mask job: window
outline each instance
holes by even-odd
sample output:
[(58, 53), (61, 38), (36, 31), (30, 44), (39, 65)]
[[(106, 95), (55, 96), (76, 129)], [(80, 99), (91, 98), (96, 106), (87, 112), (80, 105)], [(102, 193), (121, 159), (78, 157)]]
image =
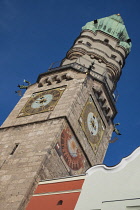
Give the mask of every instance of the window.
[(116, 57), (116, 56), (112, 54), (111, 57), (113, 59), (117, 58)]
[(119, 61), (119, 64), (122, 65), (122, 63), (123, 62)]
[(82, 43), (84, 41), (80, 40), (79, 39), (78, 43)]
[(88, 42), (86, 42), (86, 45), (89, 47), (91, 47), (91, 44)]
[(58, 205), (62, 205), (63, 201), (61, 200), (59, 200), (57, 204)]
[(131, 42), (131, 39), (128, 39), (126, 40), (128, 44), (129, 43)]
[(14, 154), (16, 150), (19, 145), (19, 143), (15, 143), (15, 145), (11, 153), (9, 154), (12, 155)]
[(125, 208), (128, 210), (140, 210), (140, 206), (129, 206)]
[(109, 43), (109, 40), (108, 39), (104, 39), (105, 44), (106, 43)]
[(95, 21), (94, 19), (94, 24), (97, 24), (98, 23), (97, 18)]

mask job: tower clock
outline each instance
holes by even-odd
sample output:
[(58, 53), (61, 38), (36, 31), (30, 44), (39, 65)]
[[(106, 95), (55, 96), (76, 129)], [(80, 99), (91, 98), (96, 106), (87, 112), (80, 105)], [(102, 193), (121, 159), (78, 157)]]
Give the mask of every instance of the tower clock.
[(99, 145), (102, 139), (105, 128), (105, 125), (104, 125), (100, 115), (93, 101), (91, 95), (85, 105), (85, 106), (82, 111), (81, 115), (79, 119), (80, 124), (94, 152), (95, 153), (97, 152), (98, 148)]
[[(0, 137), (1, 141), (0, 154), (0, 168), (1, 191), (0, 198), (0, 209), (8, 209), (21, 210), (25, 208), (38, 182), (45, 179), (53, 179), (66, 176), (84, 174), (88, 168), (95, 165), (103, 162), (110, 138), (114, 128), (113, 120), (117, 113), (115, 102), (114, 92), (118, 80), (119, 80), (125, 60), (131, 49), (131, 41), (126, 30), (124, 23), (120, 15), (114, 15), (89, 22), (82, 29), (82, 31), (65, 57), (61, 62), (61, 65), (50, 69), (46, 72), (39, 75), (35, 84), (29, 86), (21, 99), (0, 128)], [(117, 25), (116, 29), (113, 25)]]
[(36, 92), (32, 94), (32, 95), (27, 102), (19, 114), (18, 118), (19, 117), (29, 115), (35, 114), (48, 111), (52, 111), (56, 105), (59, 99), (63, 93), (65, 89), (65, 87), (58, 87), (60, 88), (51, 89), (39, 92)]

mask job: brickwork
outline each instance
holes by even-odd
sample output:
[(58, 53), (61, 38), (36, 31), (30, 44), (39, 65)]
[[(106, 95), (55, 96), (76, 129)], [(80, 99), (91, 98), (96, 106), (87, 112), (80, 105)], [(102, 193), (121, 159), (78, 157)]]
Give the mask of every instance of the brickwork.
[[(53, 123), (48, 122), (44, 122), (46, 123), (30, 124), (23, 126), (19, 126), (6, 129), (6, 136), (4, 131), (5, 129), (1, 130), (1, 150), (3, 148), (1, 158), (2, 158), (0, 174), (1, 174), (1, 196), (0, 209), (15, 209), (15, 201), (20, 203), (25, 197), (30, 189), (32, 185), (38, 177), (39, 172), (41, 168), (41, 165), (45, 157), (47, 158), (48, 153), (51, 148), (51, 144), (59, 130), (60, 124), (55, 125), (55, 130), (52, 136)], [(10, 155), (15, 145), (15, 142), (19, 144), (17, 149), (15, 150), (14, 154)], [(59, 123), (62, 120), (58, 120)], [(18, 210), (18, 203), (17, 208)], [(7, 148), (4, 147), (7, 146)]]
[[(51, 179), (73, 175), (83, 174), (89, 168), (94, 165), (102, 163), (114, 128), (113, 123), (113, 119), (117, 113), (112, 95), (118, 80), (121, 74), (121, 69), (126, 56), (125, 51), (122, 47), (118, 47), (118, 40), (100, 31), (94, 33), (89, 30), (85, 30), (80, 35), (75, 42), (73, 46), (68, 52), (59, 69), (47, 72), (39, 75), (37, 82), (29, 87), (3, 124), (0, 128), (0, 194), (0, 209), (5, 210), (22, 210), (26, 208), (28, 202), (40, 180)], [(65, 88), (59, 100), (55, 101), (55, 105), (45, 112), (22, 116), (19, 115), (33, 94), (57, 88)], [(91, 100), (92, 107), (98, 114), (94, 116), (94, 110), (91, 111), (92, 117), (90, 121), (86, 115), (86, 119), (81, 117), (84, 109), (88, 103), (88, 100)], [(95, 134), (98, 141), (98, 145), (94, 142), (93, 131), (93, 127), (99, 134)], [(88, 125), (89, 136), (84, 129), (82, 122)], [(101, 122), (96, 124), (94, 120), (95, 118)], [(88, 123), (92, 125), (92, 130), (90, 130)], [(99, 131), (98, 126), (101, 128), (101, 136)], [(105, 38), (109, 39), (107, 44)], [(94, 148), (95, 144), (97, 145), (95, 150)]]
[[(26, 205), (30, 198), (39, 180), (57, 178), (66, 176), (83, 174), (90, 167), (97, 164), (101, 164), (103, 160), (114, 128), (113, 123), (113, 119), (117, 112), (112, 94), (114, 90), (121, 73), (121, 69), (125, 58), (125, 49), (118, 47), (118, 40), (113, 38), (99, 30), (96, 34), (88, 30), (84, 30), (80, 35), (75, 42), (73, 46), (68, 52), (65, 59), (61, 63), (60, 67), (39, 75), (37, 82), (29, 87), (3, 124), (0, 129), (0, 184), (0, 209), (7, 210), (20, 210), (25, 209)], [(24, 116), (19, 115), (30, 99), (37, 93), (57, 88), (65, 88), (61, 96), (55, 101), (55, 105), (49, 109), (37, 114), (30, 113)], [(91, 111), (92, 117), (89, 121), (81, 117), (88, 100), (91, 100), (92, 107), (98, 114), (94, 116), (94, 111)], [(95, 134), (99, 144), (95, 144), (92, 132), (88, 126), (89, 137), (83, 127), (82, 123), (89, 124), (100, 134)], [(95, 118), (101, 122), (96, 124), (94, 120)], [(109, 43), (103, 42), (107, 37)], [(101, 131), (97, 128), (99, 125)]]
[[(95, 97), (93, 90), (94, 83), (92, 79), (86, 79), (86, 75), (79, 72), (79, 73), (69, 69), (65, 72), (70, 72), (73, 77), (70, 81), (64, 80), (59, 83), (55, 82), (51, 85), (43, 85), (43, 87), (38, 87), (38, 84), (31, 85), (4, 123), (0, 129), (1, 143), (1, 153), (0, 162), (1, 166), (0, 177), (1, 182), (0, 209), (20, 209), (24, 208), (30, 196), (38, 181), (42, 179), (50, 179), (67, 176), (71, 174), (67, 165), (59, 156), (55, 149), (55, 145), (61, 134), (64, 124), (65, 123), (69, 124), (77, 140), (77, 142), (83, 154), (85, 167), (81, 170), (74, 173), (76, 174), (83, 173), (92, 165), (98, 164), (102, 163), (108, 144), (109, 136), (112, 132), (112, 127), (107, 123)], [(90, 95), (91, 95), (98, 108), (98, 110), (101, 114), (107, 130), (104, 135), (103, 140), (100, 144), (97, 154), (94, 153), (80, 125), (79, 120), (80, 115), (85, 104)], [(32, 93), (63, 86), (67, 86), (53, 111), (46, 112), (23, 117), (18, 117), (19, 113), (30, 97)], [(54, 76), (57, 73), (49, 73)]]

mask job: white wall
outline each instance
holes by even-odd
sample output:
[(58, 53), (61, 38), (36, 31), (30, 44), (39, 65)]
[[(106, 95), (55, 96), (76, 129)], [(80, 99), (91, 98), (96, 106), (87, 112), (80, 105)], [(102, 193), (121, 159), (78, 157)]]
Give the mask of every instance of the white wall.
[(108, 167), (104, 165), (100, 165), (92, 167), (87, 172), (84, 184), (83, 183), (82, 191), (78, 200), (75, 210), (140, 210), (140, 146), (129, 156), (121, 161), (121, 163), (114, 167)]

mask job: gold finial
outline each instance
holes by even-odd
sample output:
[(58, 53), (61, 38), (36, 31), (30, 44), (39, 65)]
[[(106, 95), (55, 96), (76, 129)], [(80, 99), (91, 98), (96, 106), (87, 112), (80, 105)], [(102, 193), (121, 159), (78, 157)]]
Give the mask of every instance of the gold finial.
[(120, 16), (119, 12), (117, 15)]

